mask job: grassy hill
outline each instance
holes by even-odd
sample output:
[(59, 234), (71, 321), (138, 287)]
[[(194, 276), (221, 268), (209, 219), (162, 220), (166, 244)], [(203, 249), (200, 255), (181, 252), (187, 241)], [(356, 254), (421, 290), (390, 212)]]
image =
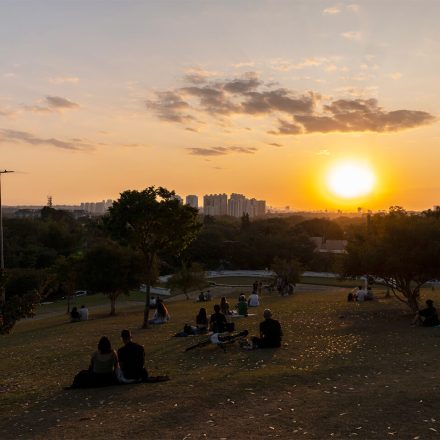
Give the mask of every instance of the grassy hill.
[[(269, 306), (282, 324), (285, 335), (281, 349), (245, 351), (233, 344), (224, 352), (214, 345), (184, 353), (184, 349), (200, 337), (178, 338), (171, 337), (187, 322), (193, 321), (200, 305), (191, 301), (174, 301), (169, 304), (172, 320), (168, 324), (141, 331), (142, 303), (127, 299), (121, 302), (117, 317), (107, 317), (108, 305), (95, 298), (89, 322), (69, 323), (59, 304), (33, 319), (19, 323), (13, 334), (0, 339), (1, 372), (0, 389), (0, 437), (4, 439), (28, 438), (37, 439), (120, 438), (165, 439), (200, 439), (335, 438), (382, 439), (387, 438), (418, 439), (439, 438), (440, 420), (438, 353), (440, 342), (440, 329), (410, 328), (407, 310), (392, 300), (383, 298), (373, 303), (346, 303), (347, 288), (322, 288), (316, 292), (304, 291), (292, 297), (266, 296), (254, 316), (235, 320), (238, 330), (246, 329), (256, 335), (262, 310)], [(145, 346), (148, 369), (151, 375), (168, 374), (172, 379), (165, 383), (130, 385), (88, 390), (64, 390), (79, 370), (86, 368), (100, 336), (107, 334), (116, 348), (121, 345), (119, 335), (122, 328), (131, 328), (135, 340)], [(428, 290), (424, 292), (440, 304), (439, 294)], [(232, 305), (238, 292), (231, 289), (228, 296)], [(205, 303), (209, 310), (214, 305)]]

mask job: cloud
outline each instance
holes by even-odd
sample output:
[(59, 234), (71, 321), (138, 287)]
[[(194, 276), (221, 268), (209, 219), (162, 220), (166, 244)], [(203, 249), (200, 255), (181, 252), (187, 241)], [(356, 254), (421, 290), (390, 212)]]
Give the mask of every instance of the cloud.
[(147, 107), (151, 109), (155, 112), (159, 119), (170, 122), (185, 122), (193, 119), (189, 114), (182, 114), (182, 111), (189, 110), (190, 107), (188, 103), (184, 101), (177, 91), (166, 91), (164, 92), (158, 92), (155, 94), (156, 100), (148, 100), (146, 103)]
[(340, 35), (344, 38), (355, 41), (359, 41), (361, 38), (361, 33), (356, 31), (349, 31), (347, 32), (341, 33)]
[(340, 13), (341, 11), (341, 9), (337, 6), (332, 6), (334, 7), (329, 7), (324, 9), (323, 11), (323, 15), (336, 15)]
[(63, 149), (74, 150), (79, 150), (88, 149), (92, 148), (92, 146), (81, 141), (64, 141), (54, 138), (43, 138), (37, 137), (32, 134), (28, 132), (21, 131), (9, 129), (0, 129), (0, 144), (5, 143), (23, 143), (33, 145), (48, 145)]
[(78, 104), (71, 101), (65, 98), (57, 96), (48, 96), (45, 98), (50, 108), (61, 109), (69, 109), (78, 108), (79, 106)]
[(351, 5), (347, 5), (347, 10), (352, 11), (350, 12), (356, 13), (360, 11), (360, 5), (356, 4), (349, 4)]
[(185, 148), (190, 152), (188, 153), (192, 155), (205, 156), (219, 156), (234, 153), (254, 154), (258, 149), (254, 147), (244, 147), (230, 146), (228, 147), (219, 147), (199, 148), (195, 147)]
[(61, 84), (66, 83), (77, 84), (80, 80), (80, 78), (72, 76), (61, 76), (59, 77), (55, 77), (49, 78), (49, 82), (53, 84)]
[[(212, 78), (201, 84), (193, 84), (167, 91), (156, 91), (152, 100), (147, 101), (147, 108), (162, 120), (178, 123), (199, 122), (205, 118), (223, 127), (230, 126), (238, 116), (266, 118), (270, 125), (275, 121), (276, 126), (266, 132), (278, 135), (298, 135), (310, 133), (345, 132), (389, 132), (412, 128), (432, 123), (436, 118), (428, 112), (416, 110), (400, 109), (389, 111), (379, 106), (378, 102), (374, 97), (376, 90), (371, 88), (358, 89), (353, 87), (338, 90), (349, 97), (342, 99), (336, 99), (310, 91), (300, 93), (291, 89), (281, 87), (277, 84), (264, 82), (256, 73), (249, 72), (237, 78)], [(220, 155), (234, 152), (230, 147), (219, 147), (215, 149), (191, 149), (191, 154), (208, 155)], [(189, 125), (185, 129), (191, 131), (197, 130)]]
[(283, 145), (278, 143), (272, 142), (274, 143), (268, 143), (268, 145), (278, 147), (283, 147)]
[(399, 72), (393, 72), (388, 75), (391, 79), (396, 80), (398, 80), (402, 78), (402, 74)]
[(319, 150), (316, 154), (316, 155), (321, 156), (327, 156), (331, 155), (330, 151), (326, 149), (323, 149)]

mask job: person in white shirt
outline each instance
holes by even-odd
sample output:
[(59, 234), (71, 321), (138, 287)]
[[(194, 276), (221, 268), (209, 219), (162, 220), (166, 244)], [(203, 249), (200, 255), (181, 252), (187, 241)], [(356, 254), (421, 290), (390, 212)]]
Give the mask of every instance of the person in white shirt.
[(80, 319), (81, 321), (85, 321), (88, 320), (89, 314), (88, 308), (83, 305), (82, 305), (79, 311)]
[(248, 300), (248, 306), (251, 307), (257, 307), (261, 304), (259, 304), (259, 299), (258, 295), (255, 290), (249, 297)]
[(356, 301), (361, 302), (365, 301), (367, 294), (367, 292), (363, 289), (361, 289), (357, 291), (356, 297)]

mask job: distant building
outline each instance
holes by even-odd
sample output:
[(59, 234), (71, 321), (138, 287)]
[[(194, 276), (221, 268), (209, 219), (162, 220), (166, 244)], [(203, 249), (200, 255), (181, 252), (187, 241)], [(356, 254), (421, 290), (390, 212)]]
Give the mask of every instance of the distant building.
[(198, 209), (198, 196), (196, 195), (187, 195), (186, 198), (186, 204), (194, 208)]
[(330, 239), (324, 240), (323, 237), (311, 237), (310, 239), (315, 245), (315, 251), (325, 253), (346, 253), (347, 240), (334, 240)]
[(235, 217), (241, 217), (245, 214), (248, 214), (251, 218), (265, 215), (266, 211), (266, 202), (262, 200), (256, 200), (255, 198), (249, 199), (242, 194), (232, 193), (229, 199), (228, 199), (226, 194), (204, 195), (204, 215), (229, 215)]
[(207, 215), (214, 216), (227, 215), (228, 213), (227, 194), (211, 194), (204, 196), (204, 214)]
[(101, 202), (81, 202), (80, 206), (80, 210), (92, 215), (101, 215), (105, 214), (110, 206), (112, 206), (113, 202), (110, 198), (106, 200), (102, 200)]

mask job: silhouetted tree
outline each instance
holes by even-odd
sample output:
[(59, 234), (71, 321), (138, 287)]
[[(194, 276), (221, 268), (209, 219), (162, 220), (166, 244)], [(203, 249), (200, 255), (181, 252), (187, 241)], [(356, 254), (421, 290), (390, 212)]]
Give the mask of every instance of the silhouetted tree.
[(144, 259), (145, 269), (146, 299), (145, 303), (143, 327), (148, 327), (150, 292), (155, 265), (158, 257), (162, 254), (172, 254), (177, 255), (186, 248), (191, 241), (195, 238), (201, 226), (197, 219), (198, 210), (187, 205), (183, 205), (174, 197), (175, 193), (164, 188), (151, 186), (141, 191), (131, 190), (123, 192), (118, 200), (110, 207), (108, 216), (104, 219), (108, 229), (116, 239), (129, 244), (141, 251)]
[(82, 280), (88, 289), (105, 294), (111, 301), (110, 315), (115, 315), (116, 300), (122, 294), (128, 295), (131, 290), (139, 287), (142, 277), (142, 271), (143, 267), (140, 254), (134, 252), (131, 248), (122, 246), (112, 242), (107, 242), (96, 245), (87, 251), (82, 262)]
[(206, 278), (205, 273), (203, 269), (199, 264), (195, 263), (191, 265), (184, 262), (182, 266), (178, 272), (171, 276), (167, 282), (167, 287), (169, 287), (172, 292), (181, 292), (185, 295), (186, 299), (189, 299), (188, 292), (195, 288), (199, 289), (204, 287), (208, 284)]
[(396, 298), (410, 307), (412, 311), (417, 311), (420, 294), (420, 289), (427, 281), (440, 277), (440, 222), (435, 218), (418, 215), (410, 215), (401, 207), (392, 207), (387, 215), (373, 215), (366, 224), (353, 228), (348, 237), (347, 253), (344, 264), (344, 275), (349, 276), (356, 276), (368, 274), (379, 278), (384, 285), (391, 289)]

